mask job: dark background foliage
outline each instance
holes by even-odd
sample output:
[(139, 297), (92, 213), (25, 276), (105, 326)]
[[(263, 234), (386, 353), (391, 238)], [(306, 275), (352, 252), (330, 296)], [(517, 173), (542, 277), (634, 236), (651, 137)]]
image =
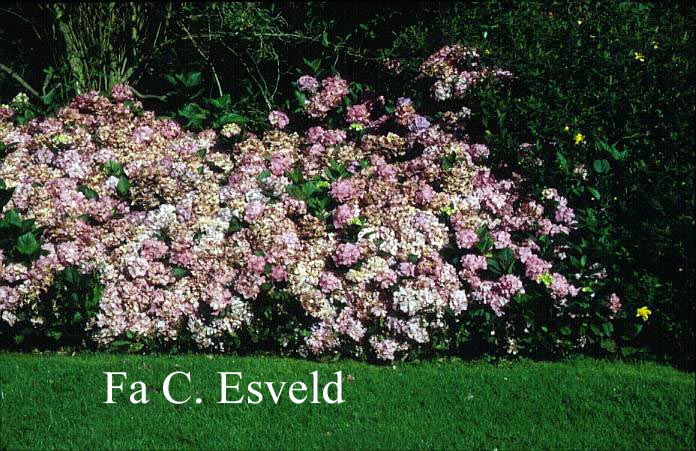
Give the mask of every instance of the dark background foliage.
[[(464, 3), (369, 3), (199, 4), (5, 5), (0, 8), (0, 98), (7, 103), (19, 90), (30, 94), (35, 114), (45, 114), (64, 104), (74, 94), (123, 82), (133, 84), (146, 107), (177, 118), (193, 130), (219, 126), (229, 121), (264, 127), (266, 113), (275, 106), (291, 111), (295, 104), (291, 83), (302, 73), (322, 76), (337, 72), (353, 83), (353, 90), (373, 90), (395, 98), (412, 90), (420, 62), (444, 44), (458, 43), (478, 48), (486, 62), (512, 71), (516, 77), (507, 89), (485, 86), (466, 99), (475, 115), (469, 131), (474, 138), (488, 143), (499, 172), (519, 171), (527, 175), (536, 191), (551, 185), (568, 194), (580, 220), (576, 252), (605, 265), (616, 280), (625, 310), (634, 317), (636, 307), (647, 306), (654, 312), (639, 337), (651, 356), (693, 367), (694, 337), (694, 81), (694, 10), (692, 6), (613, 1), (541, 2), (534, 1), (506, 2)], [(386, 68), (388, 60), (400, 63), (400, 72)], [(575, 143), (577, 133), (583, 134), (585, 142)]]

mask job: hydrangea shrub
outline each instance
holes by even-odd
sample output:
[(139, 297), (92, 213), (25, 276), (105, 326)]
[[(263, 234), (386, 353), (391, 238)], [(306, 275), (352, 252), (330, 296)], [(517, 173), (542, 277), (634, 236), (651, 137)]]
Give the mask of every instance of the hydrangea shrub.
[(6, 333), (47, 330), (48, 324), (61, 324), (53, 335), (67, 333), (103, 348), (127, 342), (132, 349), (185, 347), (221, 351), (255, 350), (267, 347), (304, 356), (350, 355), (384, 360), (455, 351), (465, 343), (487, 343), (514, 355), (524, 346), (525, 336), (549, 327), (571, 337), (564, 346), (572, 350), (586, 346), (589, 311), (603, 311), (609, 319), (622, 307), (616, 294), (602, 294), (607, 272), (588, 262), (587, 271), (569, 273), (575, 215), (566, 198), (551, 186), (538, 197), (526, 190), (522, 174), (499, 179), (486, 164), (489, 148), (470, 139), (465, 128), (471, 111), (462, 104), (452, 107), (476, 83), (503, 83), (512, 78), (511, 72), (481, 66), (476, 50), (454, 45), (443, 48), (422, 64), (421, 77), (430, 81), (434, 100), (448, 102), (446, 110), (422, 114), (408, 97), (393, 102), (370, 92), (358, 98), (350, 93), (349, 83), (338, 75), (319, 80), (305, 74), (296, 83), (306, 126), (296, 130), (286, 112), (273, 111), (267, 116), (272, 129), (258, 135), (233, 124), (216, 131), (188, 132), (175, 122), (144, 111), (127, 86), (115, 85), (109, 98), (93, 92), (78, 97), (52, 117), (15, 125), (12, 106), (0, 108), (0, 137), (5, 155), (0, 164), (4, 209), (0, 255), (0, 322)]

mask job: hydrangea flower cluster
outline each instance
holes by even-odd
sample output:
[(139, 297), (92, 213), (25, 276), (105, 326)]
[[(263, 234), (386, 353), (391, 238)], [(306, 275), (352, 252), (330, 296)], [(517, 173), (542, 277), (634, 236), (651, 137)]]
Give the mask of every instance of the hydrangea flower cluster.
[[(313, 77), (306, 75), (299, 78), (297, 84), (300, 91), (305, 93), (308, 97), (305, 102), (304, 109), (309, 116), (315, 118), (325, 118), (328, 112), (332, 109), (338, 107), (345, 96), (349, 94), (347, 81), (338, 76), (328, 77), (324, 79), (320, 83)], [(321, 90), (318, 89), (321, 84)]]
[(270, 112), (268, 116), (268, 120), (271, 126), (278, 129), (282, 129), (286, 127), (289, 123), (289, 118), (284, 112), (275, 110)]
[[(495, 315), (504, 316), (509, 302), (531, 286), (545, 290), (561, 316), (580, 289), (556, 268), (564, 247), (553, 248), (553, 258), (543, 257), (538, 239), (567, 235), (574, 227), (573, 211), (555, 189), (543, 193), (556, 207), (549, 208), (524, 193), (522, 176), (498, 180), (486, 166), (487, 146), (471, 142), (447, 114), (435, 121), (419, 114), (410, 99), (400, 98), (392, 114), (377, 114), (385, 99), (377, 97), (354, 103), (346, 112), (345, 122), (362, 124), (360, 131), (328, 128), (320, 123), (305, 130), (281, 131), (289, 124), (286, 114), (275, 110), (268, 116), (275, 129), (258, 136), (250, 134), (229, 148), (218, 144), (214, 130), (191, 134), (169, 119), (159, 119), (141, 107), (127, 87), (116, 86), (108, 98), (93, 92), (77, 97), (54, 118), (36, 119), (20, 127), (13, 124), (6, 113), (0, 116), (0, 139), (7, 147), (7, 155), (0, 165), (0, 176), (14, 192), (5, 210), (14, 209), (43, 228), (42, 256), (28, 264), (0, 259), (0, 315), (10, 325), (27, 318), (33, 325), (42, 323), (40, 303), (58, 271), (71, 266), (82, 272), (97, 271), (104, 288), (97, 315), (88, 324), (86, 333), (103, 346), (126, 334), (170, 344), (187, 335), (202, 349), (225, 350), (226, 339), (258, 321), (252, 308), (270, 289), (283, 290), (299, 303), (310, 330), (294, 345), (301, 356), (340, 353), (367, 354), (388, 361), (431, 346), (435, 335), (446, 334), (454, 321), (462, 319), (472, 304), (487, 306)], [(475, 68), (476, 52), (456, 46), (444, 48), (424, 62), (423, 75), (435, 78), (435, 98), (455, 96), (489, 72)], [(304, 111), (312, 118), (325, 118), (348, 94), (348, 83), (337, 75), (320, 81), (305, 75), (296, 84), (308, 96)], [(510, 262), (509, 268), (491, 267), (503, 253)], [(464, 71), (460, 63), (465, 57), (473, 67)], [(225, 126), (223, 136), (239, 134)]]
[(476, 50), (458, 45), (443, 47), (423, 62), (420, 68), (421, 75), (435, 79), (432, 89), (433, 97), (438, 100), (457, 99), (462, 98), (465, 92), (471, 87), (491, 77), (502, 80), (511, 79), (513, 73), (500, 69), (491, 69), (487, 67), (481, 66), (479, 54)]

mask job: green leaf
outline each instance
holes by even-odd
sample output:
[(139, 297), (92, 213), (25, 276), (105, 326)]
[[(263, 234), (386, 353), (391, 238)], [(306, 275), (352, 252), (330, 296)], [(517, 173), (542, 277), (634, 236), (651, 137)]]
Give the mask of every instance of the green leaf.
[(304, 106), (307, 100), (307, 99), (306, 95), (302, 92), (298, 90), (294, 90), (294, 94), (298, 102), (300, 108)]
[(6, 187), (5, 182), (1, 179), (0, 180), (0, 210), (8, 203), (12, 196), (15, 189), (16, 188), (12, 188), (6, 189)]
[(638, 352), (638, 349), (633, 347), (621, 347), (620, 350), (623, 357), (628, 357)]
[(107, 175), (114, 176), (118, 177), (124, 174), (123, 168), (121, 164), (115, 161), (111, 160), (110, 160), (105, 163), (104, 168), (107, 174)]
[(74, 285), (78, 283), (79, 279), (79, 274), (76, 269), (72, 267), (67, 267), (63, 272), (63, 276), (65, 281), (69, 283)]
[(98, 199), (99, 197), (98, 193), (94, 190), (85, 185), (80, 185), (77, 190), (83, 194), (87, 199)]
[(164, 77), (168, 82), (175, 86), (176, 86), (177, 82), (177, 78), (169, 74), (165, 74)]
[(296, 199), (301, 200), (305, 200), (304, 194), (301, 187), (297, 185), (291, 184), (287, 186), (286, 190), (290, 196), (291, 196)]
[(288, 174), (290, 179), (294, 184), (298, 184), (300, 183), (302, 179), (302, 175), (300, 167), (296, 167)]
[(605, 159), (600, 159), (602, 160), (595, 160), (593, 164), (593, 166), (596, 172), (600, 174), (606, 173), (610, 170), (610, 166), (609, 162)]
[(88, 302), (85, 306), (89, 313), (94, 314), (97, 307), (98, 307), (104, 291), (104, 287), (97, 279), (93, 285), (92, 294)]
[(116, 349), (114, 350), (122, 349), (131, 345), (130, 341), (124, 340), (116, 340), (112, 342), (109, 345), (111, 349)]
[(245, 227), (245, 224), (239, 219), (235, 217), (232, 217), (228, 228), (228, 232), (231, 233), (235, 233), (241, 230)]
[(172, 267), (171, 272), (173, 276), (177, 279), (180, 279), (190, 274), (190, 271), (185, 268), (179, 267)]
[(231, 97), (228, 93), (223, 95), (217, 99), (211, 99), (210, 98), (209, 103), (216, 108), (223, 110), (227, 108), (231, 105)]
[(56, 100), (56, 88), (54, 88), (46, 94), (40, 97), (42, 101), (45, 106), (51, 106)]
[(615, 353), (617, 351), (617, 347), (615, 342), (614, 340), (609, 338), (606, 338), (602, 340), (600, 344), (601, 348), (611, 353)]
[(488, 269), (497, 275), (500, 275), (502, 272), (501, 268), (499, 264), (496, 259), (492, 258), (487, 258), (487, 263)]
[(625, 334), (623, 338), (627, 340), (631, 340), (638, 336), (638, 334), (642, 331), (643, 325), (644, 324), (633, 323), (628, 329)]
[(183, 83), (186, 87), (190, 88), (198, 86), (202, 80), (202, 72), (192, 72), (184, 76), (178, 75), (177, 76)]
[(609, 145), (607, 142), (600, 140), (596, 141), (596, 148), (601, 151), (606, 151), (611, 155), (614, 160), (620, 161), (625, 159), (628, 153), (628, 150), (620, 151), (617, 149), (616, 144)]
[(590, 328), (594, 334), (598, 336), (602, 336), (603, 333), (597, 325), (591, 323)]
[(442, 169), (447, 172), (450, 171), (456, 162), (456, 156), (452, 155), (450, 155), (443, 158), (441, 165)]
[(117, 162), (112, 160), (109, 161), (107, 161), (104, 165), (104, 170), (107, 175), (112, 176), (118, 177), (124, 174), (123, 169), (121, 165)]
[(605, 335), (607, 336), (611, 336), (613, 332), (614, 328), (613, 329), (613, 324), (606, 322), (607, 323), (603, 323), (602, 327)]
[(257, 178), (259, 183), (261, 183), (271, 175), (271, 173), (268, 169), (264, 169)]
[(568, 162), (566, 158), (561, 152), (557, 152), (556, 156), (560, 167), (565, 171), (569, 170), (568, 169)]
[(229, 123), (244, 124), (249, 121), (247, 118), (239, 114), (235, 113), (228, 113), (223, 115), (216, 120), (216, 124), (220, 127), (224, 125)]
[(308, 197), (312, 195), (313, 193), (317, 191), (317, 188), (315, 184), (311, 182), (308, 182), (303, 185), (302, 190), (305, 196)]
[(18, 228), (22, 228), (22, 223), (21, 219), (19, 215), (15, 209), (10, 209), (12, 210), (7, 211), (4, 218), (4, 222), (9, 225), (14, 226)]
[(599, 192), (599, 191), (594, 188), (590, 187), (587, 187), (588, 190), (595, 199), (599, 200), (601, 196)]
[(35, 219), (33, 218), (29, 218), (31, 219), (24, 220), (22, 221), (21, 230), (23, 233), (28, 232), (33, 230), (35, 223)]
[(116, 188), (116, 190), (119, 196), (123, 198), (127, 197), (129, 193), (131, 187), (130, 182), (127, 177), (123, 176), (120, 176)]
[(304, 63), (310, 68), (311, 68), (315, 75), (316, 74), (317, 74), (319, 70), (321, 63), (321, 59), (309, 60), (307, 58), (303, 58)]
[(30, 256), (37, 252), (40, 248), (40, 247), (34, 236), (32, 232), (27, 232), (19, 237), (17, 243), (16, 247), (19, 253), (25, 255)]
[(199, 129), (202, 128), (203, 122), (208, 116), (208, 112), (195, 103), (188, 103), (178, 110), (177, 113), (188, 121), (185, 126)]

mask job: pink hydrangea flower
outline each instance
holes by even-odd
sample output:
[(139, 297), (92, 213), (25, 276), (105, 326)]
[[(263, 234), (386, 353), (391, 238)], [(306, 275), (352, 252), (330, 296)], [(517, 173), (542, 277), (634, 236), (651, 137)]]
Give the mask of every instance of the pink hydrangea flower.
[(331, 196), (339, 202), (344, 202), (353, 199), (359, 195), (359, 190), (355, 186), (353, 182), (349, 179), (342, 179), (344, 180), (339, 180), (333, 183), (331, 187)]
[(265, 209), (265, 205), (259, 201), (253, 201), (248, 203), (245, 209), (244, 220), (249, 223), (253, 223), (258, 218), (262, 215)]
[(471, 229), (467, 228), (459, 228), (455, 230), (455, 234), (457, 245), (462, 249), (470, 249), (477, 242), (479, 238), (475, 231)]
[(112, 87), (111, 92), (111, 96), (115, 101), (120, 102), (124, 102), (128, 100), (133, 100), (133, 94), (132, 90), (129, 86), (122, 84), (117, 84)]
[(333, 224), (336, 229), (341, 229), (347, 225), (349, 221), (359, 216), (359, 211), (356, 206), (346, 205), (348, 204), (342, 204), (337, 207), (334, 212), (333, 217)]
[(544, 260), (533, 254), (526, 258), (525, 263), (525, 276), (530, 279), (535, 280), (543, 274), (547, 273), (551, 268), (551, 264)]
[(330, 272), (322, 272), (319, 281), (319, 285), (324, 293), (329, 293), (334, 291), (340, 289), (342, 285), (340, 279)]
[(319, 83), (316, 78), (308, 75), (302, 75), (297, 81), (298, 87), (300, 91), (312, 93), (316, 93), (319, 87)]
[(252, 255), (247, 258), (247, 267), (251, 272), (255, 273), (260, 274), (264, 273), (266, 261), (263, 256)]
[(272, 127), (279, 129), (284, 129), (289, 123), (289, 118), (284, 112), (275, 110), (270, 112), (268, 116), (268, 120)]
[(281, 266), (274, 266), (271, 271), (271, 276), (273, 280), (277, 282), (281, 282), (287, 280), (288, 274), (286, 270)]
[(611, 313), (617, 314), (621, 309), (622, 305), (620, 299), (616, 294), (617, 293), (613, 293), (610, 295), (609, 302), (609, 309), (613, 312)]
[(351, 266), (359, 261), (361, 257), (361, 251), (359, 246), (355, 244), (351, 243), (344, 243), (337, 246), (334, 258), (335, 263), (340, 266)]
[(291, 157), (287, 155), (281, 154), (274, 154), (271, 158), (270, 167), (270, 171), (273, 175), (277, 176), (281, 176), (287, 171), (291, 170), (294, 163)]

